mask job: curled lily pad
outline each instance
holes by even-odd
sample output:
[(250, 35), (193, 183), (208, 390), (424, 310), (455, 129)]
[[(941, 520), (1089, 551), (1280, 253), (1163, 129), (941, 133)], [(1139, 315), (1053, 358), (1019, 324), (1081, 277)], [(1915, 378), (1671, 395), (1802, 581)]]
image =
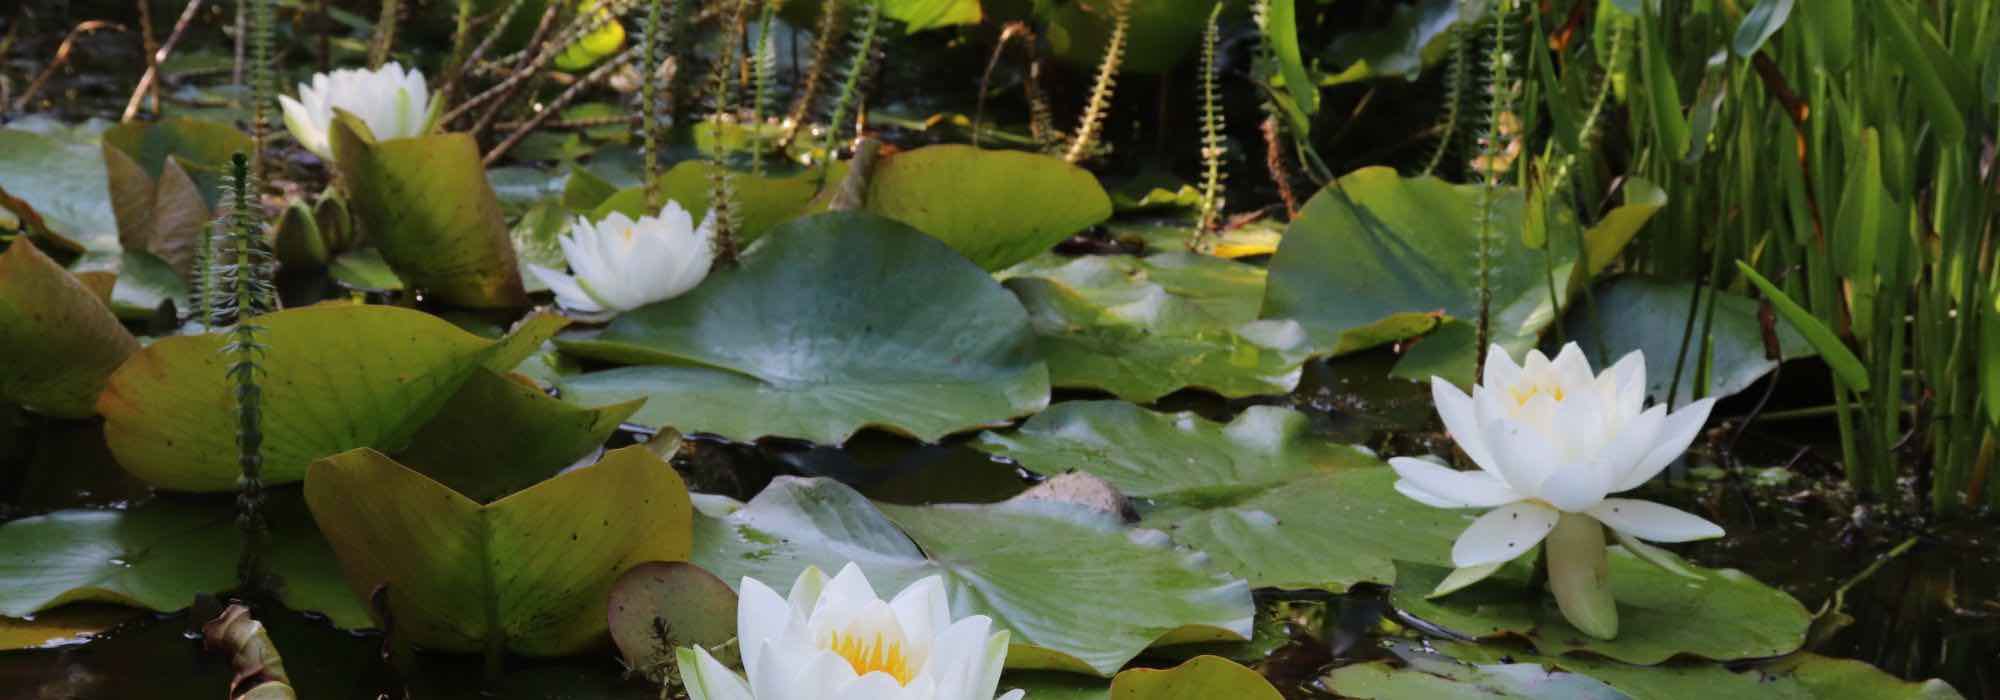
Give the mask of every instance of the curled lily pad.
[(1306, 335), (1295, 321), (1255, 319), (1263, 291), (1264, 273), (1261, 268), (1203, 255), (1173, 252), (1142, 258), (1127, 256), (1086, 256), (1041, 269), (1014, 268), (1006, 284), (1025, 304), (1040, 340), (1038, 344), (1056, 386), (1103, 389), (1131, 401), (1150, 402), (1181, 388), (1199, 387), (1230, 397), (1285, 393), (1296, 387), (1304, 361), (1311, 353)]
[(861, 212), (819, 214), (779, 226), (734, 268), (719, 270), (689, 294), (622, 314), (601, 333), (561, 340), (564, 351), (613, 362), (644, 364), (565, 378), (559, 385), (566, 399), (597, 406), (644, 397), (652, 399), (634, 417), (638, 422), (748, 441), (767, 436), (785, 436), (838, 445), (864, 426), (881, 427), (930, 441), (959, 430), (997, 424), (1044, 407), (1048, 397), (1047, 367), (1034, 358), (1028, 320), (1018, 301), (984, 272), (936, 240), (899, 223)]
[(856, 561), (882, 589), (898, 589), (928, 575), (942, 575), (951, 589), (955, 615), (986, 614), (1012, 633), (1009, 667), (1048, 668), (1108, 675), (1155, 642), (1239, 640), (1249, 637), (1254, 609), (1246, 582), (1205, 569), (1192, 554), (1169, 547), (1158, 533), (1129, 528), (1115, 515), (1075, 505), (1049, 501), (1020, 500), (991, 505), (878, 506), (850, 488), (830, 480), (783, 477), (747, 504), (706, 496), (696, 523), (696, 563), (731, 582), (747, 576), (762, 581), (791, 581), (809, 564), (828, 570)]
[(1071, 235), (1108, 219), (1112, 212), (1111, 199), (1091, 173), (1054, 156), (1014, 151), (985, 150), (965, 145), (933, 145), (882, 158), (869, 180), (866, 204), (868, 210), (908, 224), (943, 241), (986, 270), (1000, 270), (1044, 252)]
[[(474, 336), (426, 313), (394, 307), (329, 304), (277, 312), (255, 319), (263, 327), (264, 479), (272, 484), (299, 480), (312, 460), (358, 447), (400, 450), (479, 367), (510, 369), (564, 324), (555, 316), (534, 316), (509, 337), (497, 342)], [(113, 372), (96, 406), (106, 416), (106, 440), (122, 467), (157, 486), (176, 490), (217, 491), (234, 489), (239, 472), (235, 444), (236, 422), (233, 393), (224, 373), (230, 358), (220, 351), (228, 339), (219, 333), (165, 338), (149, 346)]]
[(104, 300), (30, 243), (16, 243), (0, 253), (0, 399), (20, 404), (34, 410), (59, 417), (79, 418), (95, 415), (97, 397), (116, 368), (140, 348), (137, 340), (121, 325)]
[(476, 142), (467, 134), (441, 134), (376, 143), (355, 118), (336, 119), (329, 136), (337, 155), (335, 163), (352, 212), (363, 231), (402, 278), (448, 304), (477, 308), (524, 306), (528, 302), (499, 202), (488, 182)]
[(1357, 583), (1394, 583), (1397, 558), (1446, 564), (1451, 541), (1472, 520), (1470, 515), (1416, 504), (1394, 491), (1395, 473), (1366, 452), (1311, 435), (1305, 414), (1278, 407), (1253, 406), (1228, 424), (1219, 424), (1189, 413), (1159, 414), (1122, 401), (1064, 402), (1031, 419), (1015, 432), (983, 434), (974, 445), (1046, 475), (1077, 469), (1105, 479), (1125, 493), (1153, 503), (1142, 523), (1165, 531), (1177, 542), (1206, 552), (1218, 567), (1246, 578), (1256, 587), (1342, 591)]
[(553, 398), (526, 380), (478, 367), (454, 396), (409, 441), (410, 447), (395, 454), (398, 461), (474, 500), (487, 501), (539, 482), (599, 447), (643, 402), (637, 400), (599, 409), (587, 409)]
[(1545, 592), (1528, 589), (1521, 570), (1505, 570), (1475, 586), (1435, 599), (1424, 598), (1449, 571), (1446, 567), (1400, 562), (1393, 603), (1406, 612), (1469, 637), (1522, 636), (1544, 653), (1555, 655), (1583, 651), (1633, 664), (1656, 664), (1682, 654), (1722, 661), (1777, 656), (1796, 651), (1804, 642), (1811, 615), (1797, 600), (1734, 569), (1715, 570), (1684, 564), (1702, 577), (1692, 580), (1643, 561), (1621, 548), (1611, 548), (1609, 558), (1610, 581), (1620, 620), (1618, 637), (1608, 640), (1591, 638), (1570, 625)]
[(674, 469), (641, 445), (608, 452), (602, 460), (485, 504), (468, 498), (366, 447), (315, 462), (306, 480), (305, 498), (338, 557), (348, 583), (359, 594), (384, 588), (397, 633), (418, 646), (446, 652), (508, 651), (533, 657), (573, 654), (599, 643), (607, 628), (607, 595), (617, 576), (641, 562), (685, 559), (690, 551), (692, 509), (684, 485)]

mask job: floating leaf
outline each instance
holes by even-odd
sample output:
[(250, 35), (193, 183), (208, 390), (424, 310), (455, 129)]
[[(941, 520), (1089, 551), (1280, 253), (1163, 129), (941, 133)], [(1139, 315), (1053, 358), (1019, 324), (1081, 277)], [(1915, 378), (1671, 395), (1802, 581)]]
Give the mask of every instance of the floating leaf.
[[(1677, 389), (1672, 384), (1694, 287), (1691, 283), (1673, 283), (1626, 275), (1608, 283), (1595, 293), (1595, 305), (1571, 308), (1564, 326), (1568, 336), (1577, 342), (1594, 367), (1607, 367), (1630, 351), (1643, 351), (1646, 360), (1647, 396), (1664, 403), (1671, 392), (1682, 405), (1695, 399), (1696, 367), (1702, 345), (1699, 339), (1688, 348)], [(1737, 295), (1704, 290), (1700, 308), (1695, 311), (1697, 335), (1712, 303), (1716, 305), (1708, 340), (1708, 385), (1698, 396), (1729, 396), (1742, 390), (1777, 366), (1777, 362), (1766, 359), (1757, 301)], [(1786, 322), (1779, 319), (1776, 329), (1784, 360), (1813, 356), (1812, 347)]]
[(345, 117), (334, 122), (330, 137), (336, 156), (334, 162), (358, 225), (402, 278), (447, 304), (477, 308), (526, 306), (527, 299), (498, 199), (488, 183), (476, 142), (467, 134), (442, 134), (376, 143), (355, 129), (356, 120)]
[(0, 651), (52, 648), (84, 643), (96, 636), (113, 628), (145, 616), (142, 612), (123, 606), (103, 604), (74, 604), (35, 614), (32, 619), (0, 617)]
[(600, 446), (643, 401), (634, 401), (598, 409), (586, 409), (555, 399), (531, 384), (479, 367), (435, 416), (409, 440), (410, 447), (396, 454), (397, 461), (476, 501), (490, 501), (544, 480)]
[[(759, 238), (779, 225), (809, 212), (824, 208), (824, 199), (845, 169), (841, 166), (832, 169), (832, 175), (823, 178), (816, 169), (785, 176), (765, 176), (734, 172), (735, 185), (743, 218), (740, 242), (745, 243)], [(691, 160), (679, 163), (662, 175), (657, 185), (663, 198), (685, 208), (698, 222), (707, 216), (714, 190), (713, 177), (717, 172), (732, 172), (710, 161)], [(635, 187), (615, 192), (597, 204), (591, 214), (592, 220), (601, 219), (614, 211), (634, 218), (658, 214), (657, 210), (646, 207), (644, 187)]]
[[(1555, 658), (1537, 655), (1509, 647), (1486, 647), (1454, 642), (1435, 643), (1439, 652), (1467, 663), (1459, 663), (1427, 655), (1400, 644), (1392, 649), (1397, 655), (1422, 665), (1426, 671), (1452, 677), (1491, 678), (1502, 674), (1518, 678), (1538, 673), (1577, 680), (1563, 684), (1580, 688), (1580, 681), (1591, 681), (1612, 693), (1578, 697), (1630, 698), (1634, 700), (1677, 700), (1694, 696), (1724, 700), (1953, 700), (1963, 697), (1941, 681), (1905, 682), (1862, 662), (1830, 658), (1803, 652), (1738, 668), (1717, 663), (1673, 663), (1654, 666), (1633, 665), (1590, 656), (1572, 655)], [(1343, 668), (1333, 674), (1338, 679)]]
[(986, 274), (937, 241), (901, 224), (863, 213), (829, 213), (785, 223), (732, 269), (719, 270), (688, 295), (623, 314), (598, 336), (560, 341), (566, 351), (615, 362), (655, 364), (590, 373), (559, 382), (564, 398), (592, 406), (650, 396), (635, 421), (745, 441), (775, 435), (838, 445), (864, 426), (881, 427), (931, 442), (954, 431), (999, 424), (1047, 405), (1047, 370), (1033, 355), (1029, 322), (1019, 303)]
[(1619, 547), (1609, 550), (1610, 579), (1620, 621), (1617, 639), (1594, 639), (1570, 626), (1549, 595), (1527, 588), (1522, 570), (1505, 570), (1477, 585), (1437, 599), (1424, 598), (1450, 570), (1445, 567), (1401, 562), (1392, 602), (1401, 610), (1464, 635), (1481, 638), (1509, 635), (1524, 636), (1543, 653), (1558, 655), (1579, 650), (1633, 664), (1656, 664), (1681, 654), (1721, 661), (1776, 656), (1796, 651), (1804, 642), (1811, 615), (1797, 600), (1734, 569), (1715, 570), (1688, 565), (1703, 578), (1694, 581), (1641, 560)]
[(1310, 351), (1305, 334), (1294, 321), (1255, 319), (1265, 276), (1261, 268), (1203, 255), (1175, 252), (1140, 258), (1129, 256), (1084, 256), (1048, 266), (1022, 265), (1012, 269), (1006, 284), (1026, 305), (1054, 386), (1103, 389), (1131, 401), (1150, 402), (1181, 388), (1199, 387), (1230, 397), (1286, 393), (1294, 388)]
[[(474, 336), (426, 313), (394, 307), (330, 304), (281, 311), (258, 318), (267, 348), (263, 362), (264, 481), (278, 484), (302, 478), (310, 461), (361, 446), (397, 450), (453, 396), (476, 368), (510, 369), (562, 325), (561, 318), (534, 316), (509, 338), (497, 342)], [(228, 339), (219, 334), (166, 337), (150, 345), (113, 373), (97, 405), (106, 418), (106, 439), (121, 466), (159, 487), (182, 490), (221, 491), (234, 489), (240, 471), (236, 458), (236, 418), (233, 390), (223, 374), (230, 358), (220, 351)]]
[(7, 156), (0, 159), (0, 189), (32, 206), (47, 226), (55, 232), (79, 241), (92, 251), (115, 252), (119, 250), (117, 239), (118, 226), (106, 187), (107, 175), (95, 132), (79, 130), (69, 139), (13, 128), (0, 128), (0, 152)]
[(1132, 669), (1121, 672), (1112, 680), (1110, 700), (1210, 700), (1216, 698), (1230, 698), (1234, 700), (1280, 700), (1284, 697), (1258, 673), (1221, 657), (1213, 656), (1200, 656), (1171, 669)]
[[(76, 602), (108, 602), (168, 613), (189, 606), (197, 594), (225, 592), (234, 588), (241, 540), (234, 509), (227, 504), (197, 504), (158, 500), (125, 510), (66, 510), (12, 521), (0, 526), (0, 576), (11, 583), (0, 591), (0, 615), (20, 617)], [(326, 613), (340, 627), (356, 628), (369, 626), (361, 601), (340, 585), (332, 554), (307, 517), (295, 492), (275, 492), (266, 501), (266, 514), (272, 529), (267, 551), (270, 568), (281, 580), (280, 599), (289, 607)]]
[(472, 500), (366, 447), (314, 462), (305, 483), (306, 500), (334, 549), (352, 591), (369, 592), (385, 586), (396, 633), (418, 646), (445, 652), (509, 651), (534, 657), (575, 654), (599, 643), (607, 628), (607, 595), (616, 577), (640, 562), (685, 559), (689, 552), (691, 507), (683, 482), (671, 467), (641, 445), (608, 452), (599, 463), (572, 471), (485, 505)]
[[(1419, 334), (1433, 327), (1440, 315), (1475, 323), (1479, 313), (1476, 257), (1482, 211), (1478, 186), (1452, 185), (1431, 177), (1403, 178), (1389, 168), (1373, 167), (1352, 172), (1313, 198), (1287, 231), (1272, 262), (1262, 316), (1294, 319), (1303, 324), (1321, 353), (1344, 354)], [(1531, 345), (1554, 317), (1547, 279), (1570, 280), (1576, 259), (1574, 223), (1564, 217), (1548, 222), (1550, 246), (1543, 250), (1528, 249), (1522, 241), (1522, 194), (1512, 188), (1502, 190), (1493, 206), (1492, 341), (1518, 351)]]
[(18, 403), (33, 410), (58, 417), (81, 418), (95, 415), (97, 395), (105, 388), (107, 379), (127, 358), (139, 350), (139, 345), (97, 294), (31, 244), (18, 243), (0, 253), (0, 400)]
[[(1129, 0), (1130, 25), (1121, 70), (1128, 74), (1154, 75), (1172, 70), (1198, 46), (1209, 15), (1217, 0)], [(1047, 23), (1045, 35), (1056, 58), (1077, 66), (1095, 66), (1099, 64), (1111, 33), (1115, 18), (1112, 2), (1082, 2), (1054, 3), (1036, 2)]]
[(698, 646), (708, 650), (725, 665), (737, 665), (739, 650), (733, 643), (737, 634), (737, 594), (727, 582), (688, 562), (649, 562), (630, 569), (614, 583), (609, 594), (609, 630), (627, 666), (656, 681), (674, 665), (677, 648)]
[(1051, 501), (1012, 501), (995, 505), (878, 506), (837, 481), (780, 477), (748, 504), (708, 496), (696, 521), (696, 562), (729, 582), (746, 576), (767, 582), (792, 581), (808, 564), (833, 571), (851, 561), (864, 567), (877, 587), (894, 591), (930, 574), (944, 576), (958, 615), (985, 614), (1013, 633), (1008, 665), (1017, 668), (1052, 668), (1109, 675), (1152, 643), (1162, 640), (1201, 641), (1248, 638), (1254, 610), (1244, 581), (1206, 570), (1152, 532), (1129, 528), (1109, 513)]
[(1107, 220), (1112, 214), (1111, 200), (1091, 173), (1053, 156), (1015, 151), (983, 150), (972, 146), (949, 144), (923, 147), (883, 158), (869, 180), (866, 209), (910, 225), (941, 240), (986, 270), (1000, 270), (1042, 253), (1073, 234)]
[(1175, 541), (1208, 553), (1218, 567), (1247, 578), (1253, 586), (1340, 592), (1357, 583), (1392, 584), (1396, 576), (1393, 558), (1446, 564), (1451, 541), (1472, 521), (1469, 514), (1421, 506), (1394, 491), (1395, 474), (1366, 452), (1309, 435), (1305, 414), (1278, 407), (1252, 406), (1226, 426), (1188, 413), (1155, 413), (1122, 401), (1064, 402), (1034, 417), (1013, 433), (983, 433), (974, 445), (1047, 476), (1077, 469), (1105, 479), (1122, 492), (1157, 504), (1143, 522), (1166, 531)]

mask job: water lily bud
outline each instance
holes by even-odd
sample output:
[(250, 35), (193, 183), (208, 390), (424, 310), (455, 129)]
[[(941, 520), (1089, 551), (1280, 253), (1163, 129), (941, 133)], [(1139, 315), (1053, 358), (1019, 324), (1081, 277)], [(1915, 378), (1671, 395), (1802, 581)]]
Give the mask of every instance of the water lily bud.
[(375, 69), (342, 69), (314, 75), (309, 82), (297, 85), (298, 97), (280, 96), (284, 120), (288, 130), (301, 145), (324, 159), (333, 159), (328, 135), (337, 110), (351, 114), (365, 124), (377, 141), (420, 136), (429, 131), (437, 115), (433, 109), (442, 104), (433, 99), (423, 74), (417, 69), (405, 69), (394, 61)]
[(634, 219), (615, 212), (596, 224), (579, 217), (558, 241), (573, 274), (531, 264), (527, 267), (556, 294), (559, 306), (581, 313), (620, 312), (679, 296), (701, 283), (711, 269), (715, 253), (715, 222), (712, 213), (696, 228), (690, 213), (671, 201), (656, 215)]

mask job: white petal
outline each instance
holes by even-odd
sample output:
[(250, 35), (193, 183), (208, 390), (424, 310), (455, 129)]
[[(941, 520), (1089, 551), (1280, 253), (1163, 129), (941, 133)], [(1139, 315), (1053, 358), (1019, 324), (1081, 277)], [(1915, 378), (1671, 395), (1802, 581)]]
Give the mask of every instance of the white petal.
[(1450, 382), (1440, 377), (1433, 377), (1431, 381), (1432, 394), (1437, 411), (1447, 431), (1472, 460), (1484, 468), (1491, 463), (1492, 457), (1480, 428), (1480, 421), (1472, 398)]
[(756, 700), (750, 689), (744, 682), (700, 646), (691, 650), (684, 648), (677, 651), (677, 662), (682, 680), (691, 700)]
[(836, 700), (896, 700), (903, 695), (903, 688), (899, 681), (886, 673), (872, 672), (839, 688), (837, 692), (819, 697), (830, 697)]
[(922, 645), (928, 645), (932, 639), (949, 627), (952, 623), (948, 597), (941, 576), (933, 575), (918, 581), (897, 594), (890, 602), (898, 620), (913, 642)]
[(1426, 493), (1454, 503), (1459, 507), (1493, 507), (1524, 499), (1499, 479), (1484, 471), (1459, 471), (1420, 459), (1398, 457), (1389, 460), (1390, 465), (1397, 473), (1401, 480)]
[(796, 614), (787, 601), (766, 585), (752, 578), (744, 577), (740, 583), (737, 616), (738, 641), (745, 671), (753, 677), (757, 675), (765, 642), (779, 640)]
[(565, 308), (584, 313), (594, 313), (604, 311), (603, 307), (584, 290), (572, 276), (552, 269), (529, 263), (528, 267), (531, 273), (541, 280), (556, 296), (558, 304)]
[(1473, 522), (1454, 544), (1452, 554), (1454, 566), (1464, 568), (1509, 561), (1528, 551), (1542, 540), (1556, 524), (1559, 514), (1548, 507), (1532, 502), (1523, 501), (1503, 506), (1485, 514)]
[(1584, 390), (1592, 384), (1596, 378), (1589, 363), (1579, 345), (1573, 341), (1564, 345), (1552, 363), (1553, 368), (1556, 373), (1559, 384), (1567, 393)]
[(1485, 387), (1493, 389), (1504, 389), (1511, 386), (1518, 381), (1522, 372), (1521, 367), (1515, 363), (1508, 352), (1500, 345), (1494, 344), (1489, 347), (1484, 372), (1480, 384)]
[[(754, 644), (757, 651), (753, 654), (746, 650), (744, 654), (749, 687), (757, 698), (764, 700), (787, 697), (798, 682), (796, 677), (805, 673), (807, 669), (800, 665), (802, 660), (795, 655), (787, 658), (776, 640), (766, 639)], [(761, 659), (754, 668), (750, 668), (747, 660), (753, 655)], [(844, 659), (834, 655), (843, 668), (848, 666)], [(805, 661), (816, 660), (818, 655), (814, 654)]]
[(327, 125), (322, 121), (314, 118), (305, 105), (290, 97), (279, 95), (284, 122), (288, 130), (300, 145), (325, 160), (331, 160), (330, 148), (326, 131)]
[(1612, 493), (1633, 489), (1649, 480), (1687, 450), (1705, 424), (1716, 399), (1712, 397), (1693, 402), (1668, 415), (1651, 450), (1623, 480), (1613, 485)]
[(1432, 507), (1448, 509), (1455, 509), (1468, 507), (1459, 502), (1424, 490), (1405, 480), (1399, 480), (1394, 483), (1394, 488), (1400, 493), (1411, 499)]
[(826, 575), (816, 566), (808, 565), (795, 580), (788, 596), (788, 604), (795, 614), (804, 615), (808, 614), (816, 608), (818, 600), (826, 584)]
[(1583, 512), (1603, 501), (1614, 476), (1587, 464), (1566, 464), (1553, 471), (1537, 490), (1537, 496), (1560, 510), (1573, 513)]
[[(919, 674), (935, 679), (943, 697), (991, 697), (993, 685), (985, 685), (982, 696), (975, 691), (986, 681), (991, 622), (988, 617), (976, 615), (955, 622), (938, 635), (930, 658), (926, 660)], [(992, 682), (997, 684), (997, 669), (994, 669)], [(1004, 648), (1001, 653), (1004, 660)]]
[(832, 651), (820, 651), (809, 656), (803, 668), (797, 669), (787, 685), (779, 694), (768, 696), (759, 688), (757, 695), (758, 700), (823, 700), (836, 691), (856, 682), (858, 677), (849, 661)]
[(1023, 700), (1026, 692), (1024, 689), (1014, 689), (1003, 695), (995, 699), (997, 700)]
[(1654, 446), (1664, 425), (1667, 413), (1665, 405), (1654, 405), (1622, 425), (1598, 454), (1595, 463), (1599, 469), (1612, 476), (1610, 480), (1611, 492), (1622, 490), (1615, 487), (1623, 484)]
[(1613, 398), (1620, 407), (1637, 412), (1642, 406), (1646, 390), (1646, 366), (1643, 350), (1634, 350), (1622, 358), (1600, 377), (1608, 375), (1615, 384), (1617, 391)]
[(826, 585), (821, 597), (836, 597), (852, 604), (879, 599), (862, 569), (855, 563), (851, 562), (845, 565)]
[(1721, 527), (1703, 518), (1671, 507), (1646, 501), (1630, 499), (1607, 499), (1587, 513), (1615, 530), (1643, 540), (1658, 542), (1684, 542), (1719, 537), (1725, 534)]
[(1502, 419), (1489, 423), (1484, 432), (1494, 450), (1494, 457), (1502, 477), (1506, 484), (1517, 493), (1531, 497), (1539, 496), (1538, 488), (1561, 461), (1560, 454), (1542, 433), (1514, 420)]

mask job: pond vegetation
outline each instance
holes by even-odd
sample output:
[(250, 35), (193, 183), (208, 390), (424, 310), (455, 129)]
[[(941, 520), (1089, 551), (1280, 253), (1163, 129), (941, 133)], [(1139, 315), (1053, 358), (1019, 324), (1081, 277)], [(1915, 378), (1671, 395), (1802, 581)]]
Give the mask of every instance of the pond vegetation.
[(0, 695), (37, 698), (1117, 698), (1975, 698), (2000, 696), (2000, 261), (2000, 3), (1889, 0), (30, 0), (0, 15)]

